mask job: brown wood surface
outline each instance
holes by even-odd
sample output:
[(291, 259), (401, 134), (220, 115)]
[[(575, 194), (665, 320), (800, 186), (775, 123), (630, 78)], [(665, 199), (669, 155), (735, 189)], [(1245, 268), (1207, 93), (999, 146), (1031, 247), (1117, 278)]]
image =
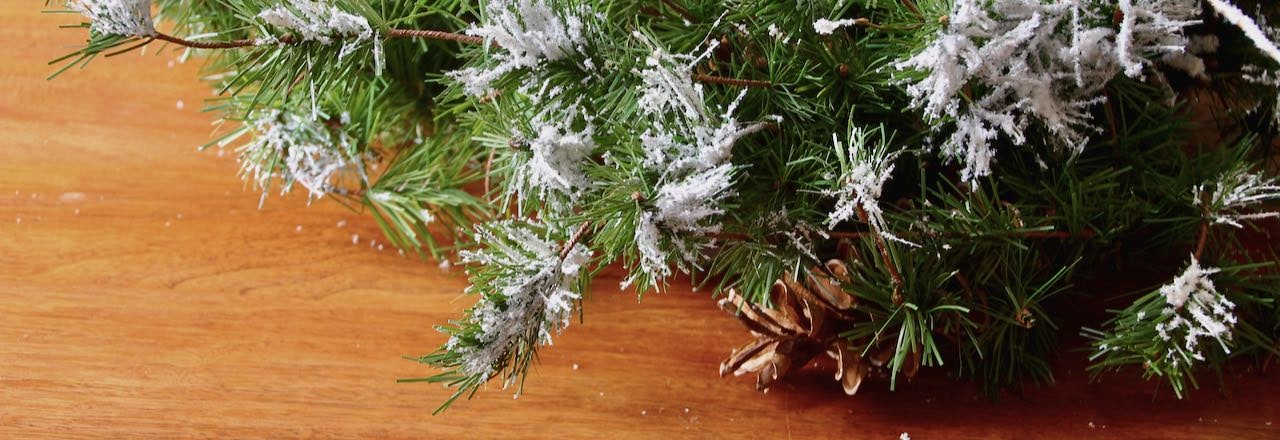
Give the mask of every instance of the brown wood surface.
[(432, 372), (399, 356), (425, 353), (444, 340), (431, 326), (455, 317), (468, 303), (461, 274), (368, 245), (378, 235), (372, 220), (324, 200), (308, 207), (302, 197), (272, 197), (258, 210), (259, 196), (239, 183), (234, 155), (195, 151), (209, 136), (211, 116), (198, 111), (210, 92), (197, 81), (195, 65), (169, 65), (172, 53), (121, 56), (100, 61), (49, 83), (47, 62), (83, 38), (80, 31), (56, 29), (72, 17), (39, 13), (42, 1), (5, 0), (0, 13), (0, 438), (502, 438), (896, 438), (905, 431), (915, 439), (964, 438), (1274, 438), (1280, 435), (1277, 375), (1240, 368), (1225, 391), (1206, 378), (1206, 387), (1181, 402), (1164, 391), (1157, 397), (1132, 375), (1116, 375), (1091, 385), (1082, 371), (1081, 352), (1066, 352), (1058, 370), (1059, 385), (993, 403), (980, 397), (972, 382), (953, 383), (942, 375), (924, 376), (892, 393), (883, 382), (866, 383), (857, 398), (846, 398), (830, 380), (830, 370), (812, 370), (767, 394), (754, 392), (751, 380), (717, 378), (716, 366), (729, 349), (747, 340), (746, 332), (716, 309), (708, 295), (678, 287), (638, 303), (634, 294), (618, 292), (616, 276), (599, 281), (586, 309), (585, 324), (573, 326), (547, 349), (522, 398), (495, 387), (437, 417), (429, 414), (448, 393), (438, 385), (394, 383), (394, 379)]

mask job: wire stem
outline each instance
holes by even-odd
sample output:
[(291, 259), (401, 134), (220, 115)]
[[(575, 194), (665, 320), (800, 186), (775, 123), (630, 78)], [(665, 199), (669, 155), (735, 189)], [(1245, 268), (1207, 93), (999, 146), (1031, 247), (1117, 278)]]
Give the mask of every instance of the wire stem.
[(773, 86), (769, 81), (744, 79), (722, 77), (702, 74), (696, 74), (691, 77), (695, 81), (707, 83), (752, 88), (767, 88)]
[(1209, 205), (1210, 199), (1210, 195), (1206, 192), (1201, 192), (1201, 203), (1204, 220), (1201, 224), (1199, 229), (1196, 247), (1194, 251), (1194, 257), (1197, 261), (1200, 260), (1206, 245), (1209, 231), (1210, 221), (1210, 209)]
[(591, 222), (589, 221), (584, 222), (564, 244), (559, 256), (560, 261), (563, 262), (568, 256), (573, 247), (579, 243), (588, 233), (590, 230)]
[[(892, 259), (885, 241), (882, 234), (876, 233), (873, 236), (877, 248), (885, 266), (889, 273), (893, 281), (894, 287), (892, 299), (895, 306), (901, 306), (905, 301), (901, 293), (901, 286), (905, 283)], [(862, 222), (870, 224), (865, 210), (859, 207), (857, 211), (859, 217)]]
[(390, 29), (386, 35), (389, 38), (419, 38), (446, 41), (453, 41), (468, 44), (483, 44), (485, 39), (481, 37), (436, 30), (422, 29), (424, 30), (410, 29)]
[[(162, 33), (156, 33), (152, 38), (186, 47), (200, 49), (227, 49), (248, 47), (260, 45), (258, 41), (246, 39), (242, 39), (225, 41), (195, 41), (169, 35)], [(294, 40), (286, 36), (276, 40), (280, 43), (285, 44), (294, 44)]]

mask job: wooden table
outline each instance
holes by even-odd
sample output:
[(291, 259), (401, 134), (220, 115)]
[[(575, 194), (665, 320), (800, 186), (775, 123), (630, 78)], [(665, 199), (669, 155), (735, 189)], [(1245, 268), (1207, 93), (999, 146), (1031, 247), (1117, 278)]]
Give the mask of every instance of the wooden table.
[(172, 53), (119, 56), (49, 82), (46, 62), (83, 38), (82, 32), (56, 29), (72, 17), (39, 13), (43, 2), (10, 0), (0, 5), (0, 296), (0, 438), (172, 438), (201, 437), (490, 438), (501, 437), (896, 438), (905, 431), (914, 439), (1071, 437), (1096, 438), (1280, 437), (1280, 403), (1275, 372), (1263, 374), (1241, 367), (1224, 393), (1208, 385), (1181, 402), (1123, 374), (1091, 385), (1082, 371), (1081, 352), (1065, 352), (1056, 386), (993, 403), (980, 397), (973, 383), (954, 384), (942, 375), (925, 376), (890, 393), (885, 383), (867, 383), (857, 398), (844, 397), (824, 370), (807, 371), (767, 395), (754, 392), (751, 380), (717, 378), (718, 361), (749, 336), (738, 324), (718, 311), (707, 295), (678, 287), (638, 303), (634, 294), (617, 291), (617, 277), (600, 280), (586, 308), (586, 324), (573, 326), (547, 349), (522, 398), (495, 387), (437, 417), (429, 414), (448, 394), (438, 385), (394, 383), (395, 378), (428, 375), (432, 371), (399, 357), (429, 352), (445, 339), (431, 327), (456, 316), (472, 300), (462, 295), (463, 276), (369, 243), (380, 238), (371, 219), (322, 200), (308, 206), (302, 197), (270, 197), (259, 210), (259, 195), (237, 180), (234, 154), (194, 149), (208, 139), (210, 116), (199, 111), (210, 92), (196, 80), (196, 65), (171, 64)]

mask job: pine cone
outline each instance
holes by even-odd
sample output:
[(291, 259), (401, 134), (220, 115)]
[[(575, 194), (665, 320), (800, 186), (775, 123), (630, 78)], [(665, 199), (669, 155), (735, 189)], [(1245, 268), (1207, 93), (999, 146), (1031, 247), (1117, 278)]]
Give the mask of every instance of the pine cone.
[(859, 351), (850, 349), (844, 339), (837, 336), (838, 328), (848, 328), (839, 323), (853, 320), (852, 312), (857, 298), (845, 292), (842, 286), (849, 283), (848, 268), (841, 260), (830, 260), (822, 267), (815, 266), (801, 283), (792, 273), (787, 273), (771, 287), (769, 294), (774, 308), (763, 308), (745, 300), (731, 288), (727, 297), (718, 302), (721, 308), (738, 318), (757, 339), (734, 351), (720, 366), (721, 377), (731, 372), (736, 376), (757, 372), (757, 389), (763, 391), (791, 371), (804, 365), (815, 356), (824, 352), (836, 360), (838, 368), (834, 378), (841, 383), (846, 394), (854, 395), (871, 368), (869, 360), (862, 357)]

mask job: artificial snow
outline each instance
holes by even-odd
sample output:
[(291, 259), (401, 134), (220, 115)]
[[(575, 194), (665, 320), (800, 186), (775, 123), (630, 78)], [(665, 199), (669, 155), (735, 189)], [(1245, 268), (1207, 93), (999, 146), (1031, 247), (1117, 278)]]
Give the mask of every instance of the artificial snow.
[(1242, 222), (1246, 221), (1280, 217), (1280, 211), (1247, 211), (1251, 208), (1268, 201), (1280, 200), (1280, 179), (1265, 177), (1261, 174), (1249, 173), (1242, 167), (1222, 174), (1212, 181), (1195, 187), (1192, 192), (1193, 204), (1204, 209), (1208, 218), (1217, 223), (1243, 228)]
[(495, 294), (501, 297), (498, 303), (486, 296), (472, 309), (472, 318), (481, 330), (475, 337), (479, 344), (463, 344), (454, 336), (446, 345), (461, 356), (461, 370), (467, 374), (490, 378), (498, 363), (518, 341), (531, 334), (537, 334), (537, 343), (550, 345), (552, 334), (569, 325), (575, 302), (581, 297), (572, 289), (584, 265), (589, 262), (592, 252), (582, 244), (575, 244), (561, 259), (561, 248), (558, 242), (537, 235), (529, 229), (510, 222), (496, 222), (478, 229), (476, 241), (496, 244), (485, 249), (460, 252), (463, 262), (497, 266), (520, 273), (515, 276), (505, 276), (494, 280)]
[(544, 198), (550, 194), (563, 194), (575, 198), (579, 191), (589, 187), (590, 183), (583, 171), (583, 166), (596, 146), (593, 137), (593, 127), (589, 124), (577, 131), (571, 127), (571, 122), (562, 120), (554, 122), (542, 121), (535, 122), (536, 137), (527, 142), (532, 157), (516, 172), (515, 181), (510, 187), (522, 194), (522, 200), (526, 192), (533, 192)]
[(717, 206), (719, 201), (731, 194), (733, 165), (723, 164), (712, 168), (699, 171), (677, 181), (669, 182), (659, 187), (655, 203), (657, 210), (656, 221), (672, 231), (707, 232), (717, 232), (719, 225), (709, 226), (704, 224), (703, 219), (723, 213)]
[(1226, 0), (1205, 0), (1225, 20), (1241, 29), (1259, 50), (1280, 63), (1280, 49), (1268, 37), (1266, 32), (1256, 22), (1237, 7)]
[(558, 61), (584, 52), (586, 41), (583, 17), (590, 14), (590, 9), (585, 6), (564, 11), (557, 11), (544, 0), (495, 0), (487, 3), (482, 23), (467, 30), (467, 34), (484, 38), (486, 42), (492, 42), (504, 51), (491, 55), (499, 64), (489, 67), (470, 67), (452, 72), (448, 75), (462, 83), (465, 92), (473, 96), (486, 95), (491, 89), (491, 83), (507, 73), (522, 68), (536, 68), (546, 61)]
[(836, 30), (841, 27), (850, 26), (854, 25), (855, 21), (852, 19), (830, 20), (826, 19), (819, 19), (813, 23), (813, 27), (816, 33), (824, 35), (830, 35)]
[(1230, 351), (1224, 341), (1231, 339), (1231, 329), (1238, 320), (1232, 311), (1236, 305), (1218, 292), (1209, 276), (1218, 272), (1217, 268), (1202, 268), (1194, 255), (1187, 268), (1170, 282), (1159, 289), (1159, 293), (1164, 297), (1167, 305), (1163, 314), (1173, 317), (1168, 321), (1157, 324), (1156, 331), (1161, 339), (1177, 343), (1180, 349), (1170, 351), (1166, 356), (1178, 363), (1177, 353), (1185, 356), (1181, 361), (1204, 360), (1202, 350), (1199, 344), (1201, 338), (1212, 338), (1218, 341), (1225, 352)]
[(647, 170), (657, 175), (650, 210), (641, 215), (633, 238), (640, 257), (639, 269), (623, 282), (624, 287), (643, 273), (659, 279), (670, 275), (669, 254), (675, 253), (680, 264), (695, 264), (703, 245), (697, 239), (720, 231), (720, 223), (715, 219), (724, 212), (718, 205), (733, 194), (733, 176), (736, 169), (730, 161), (733, 147), (741, 138), (764, 128), (764, 123), (742, 125), (733, 117), (738, 104), (745, 95), (745, 90), (725, 109), (707, 107), (702, 85), (693, 81), (693, 67), (710, 55), (718, 44), (713, 41), (698, 54), (671, 54), (643, 34), (634, 32), (634, 36), (652, 50), (644, 60), (644, 68), (632, 71), (641, 79), (639, 108), (647, 123), (640, 137), (644, 152), (642, 163)]
[(66, 6), (70, 9), (80, 13), (90, 20), (90, 30), (95, 33), (103, 35), (112, 35), (128, 37), (148, 37), (157, 35), (151, 13), (151, 0), (68, 0)]
[[(268, 25), (290, 32), (303, 41), (311, 41), (327, 45), (333, 43), (335, 39), (344, 41), (339, 53), (339, 59), (344, 58), (366, 43), (372, 43), (376, 71), (381, 73), (383, 65), (382, 40), (364, 17), (347, 12), (327, 2), (308, 0), (288, 0), (287, 4), (278, 5), (264, 10), (258, 14), (258, 18)], [(275, 37), (264, 39), (263, 44), (276, 41)]]
[(885, 183), (891, 178), (897, 153), (889, 153), (884, 145), (873, 147), (867, 145), (867, 133), (860, 129), (853, 129), (847, 146), (834, 133), (832, 138), (836, 150), (845, 155), (842, 161), (840, 174), (832, 177), (838, 180), (838, 188), (824, 191), (827, 195), (837, 197), (837, 203), (828, 216), (828, 227), (833, 228), (841, 222), (858, 219), (860, 210), (866, 217), (866, 221), (874, 232), (886, 238), (904, 243), (911, 244), (895, 236), (888, 230), (879, 201)]
[(640, 258), (640, 266), (641, 270), (657, 278), (664, 278), (672, 274), (667, 261), (667, 257), (661, 246), (661, 234), (656, 226), (653, 213), (646, 212), (642, 214), (636, 230), (634, 239)]
[(309, 190), (311, 198), (319, 198), (334, 190), (332, 179), (338, 172), (352, 165), (346, 157), (346, 150), (350, 149), (354, 141), (344, 133), (334, 134), (323, 124), (309, 118), (273, 110), (265, 113), (251, 123), (258, 136), (241, 148), (242, 174), (256, 182), (260, 188), (266, 188), (277, 171), (262, 161), (270, 156), (283, 156), (285, 176), (282, 193), (289, 190), (291, 183), (296, 182)]
[[(1103, 100), (1099, 93), (1104, 85), (1118, 73), (1136, 77), (1143, 75), (1147, 53), (1192, 55), (1184, 53), (1187, 41), (1181, 29), (1195, 23), (1195, 0), (1121, 0), (1119, 7), (1124, 12), (1119, 33), (1107, 26), (1087, 28), (1084, 23), (1101, 19), (1077, 2), (1044, 3), (1039, 0), (996, 0), (989, 5), (981, 0), (956, 0), (946, 28), (922, 52), (894, 64), (900, 70), (914, 70), (927, 74), (906, 87), (915, 107), (922, 109), (928, 118), (954, 120), (954, 127), (939, 148), (943, 158), (960, 162), (962, 179), (971, 180), (991, 174), (991, 163), (995, 155), (992, 141), (1002, 133), (1017, 146), (1026, 143), (1025, 131), (1034, 120), (1056, 135), (1058, 148), (1078, 154), (1088, 142), (1088, 134), (1096, 129), (1091, 126), (1087, 108)], [(1181, 58), (1173, 60), (1194, 75), (1197, 69), (1193, 60)], [(983, 96), (965, 96), (969, 84), (981, 85), (986, 91)]]

